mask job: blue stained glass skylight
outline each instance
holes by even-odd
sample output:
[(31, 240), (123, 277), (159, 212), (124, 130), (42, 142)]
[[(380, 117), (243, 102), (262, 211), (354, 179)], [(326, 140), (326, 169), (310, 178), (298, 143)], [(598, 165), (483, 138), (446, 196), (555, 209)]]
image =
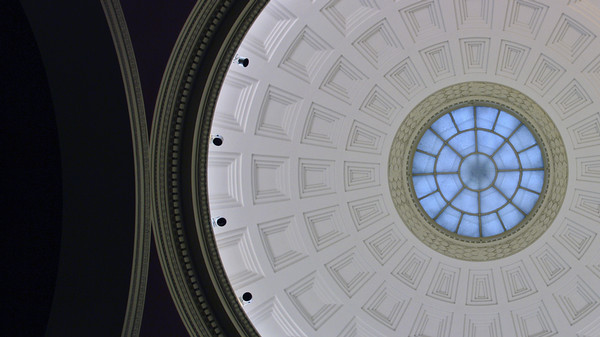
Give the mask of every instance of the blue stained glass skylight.
[(468, 237), (488, 237), (500, 234), (514, 227), (525, 218), (534, 207), (543, 189), (545, 170), (541, 150), (535, 138), (526, 125), (513, 115), (504, 111), (491, 107), (477, 106), (468, 106), (457, 109), (438, 118), (422, 136), (413, 159), (412, 177), (415, 193), (426, 214), (442, 227), (451, 232)]

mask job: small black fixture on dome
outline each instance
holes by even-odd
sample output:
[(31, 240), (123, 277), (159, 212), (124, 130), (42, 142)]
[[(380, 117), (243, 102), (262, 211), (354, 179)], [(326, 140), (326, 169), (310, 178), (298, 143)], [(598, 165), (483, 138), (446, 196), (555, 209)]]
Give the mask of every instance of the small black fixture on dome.
[(227, 222), (226, 218), (222, 217), (213, 217), (212, 219), (212, 223), (214, 227), (224, 227), (227, 223)]
[(240, 298), (242, 305), (246, 305), (250, 303), (251, 303), (252, 299), (252, 294), (249, 292), (245, 292)]
[(222, 136), (220, 135), (211, 135), (211, 140), (212, 144), (216, 146), (220, 146), (222, 145), (224, 140)]
[(237, 53), (235, 57), (234, 56), (234, 61), (233, 63), (243, 67), (247, 67), (249, 64), (249, 60), (247, 57), (239, 56)]

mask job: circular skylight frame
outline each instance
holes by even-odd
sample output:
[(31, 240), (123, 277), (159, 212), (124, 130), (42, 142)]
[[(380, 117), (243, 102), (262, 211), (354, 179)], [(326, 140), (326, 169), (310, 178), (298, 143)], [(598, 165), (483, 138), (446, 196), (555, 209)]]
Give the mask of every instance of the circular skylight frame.
[[(541, 201), (539, 197), (546, 191), (546, 165), (544, 150), (537, 135), (531, 131), (527, 122), (523, 120), (513, 111), (494, 103), (473, 101), (452, 106), (436, 114), (415, 142), (411, 160), (413, 164), (411, 189), (423, 212), (427, 214), (433, 222), (458, 239), (474, 239), (495, 240), (518, 228)], [(494, 175), (482, 186), (475, 187), (466, 182), (463, 175), (465, 164), (475, 157), (482, 157), (489, 162)], [(542, 167), (524, 168), (519, 155), (531, 150), (539, 152)], [(515, 153), (515, 164), (518, 168), (507, 167), (493, 158), (504, 146)], [(448, 195), (440, 183), (441, 178), (453, 177), (455, 174), (462, 185), (456, 194)], [(490, 191), (505, 199), (498, 207), (482, 209), (482, 194)], [(457, 197), (465, 193), (477, 195), (477, 211), (466, 209), (455, 202)], [(518, 172), (517, 180), (512, 193), (506, 193), (507, 190), (496, 184), (500, 175), (504, 177), (514, 172)], [(497, 138), (499, 145), (489, 149), (478, 146), (479, 133), (490, 134)], [(542, 173), (542, 186), (523, 185), (532, 181), (524, 181), (523, 177), (529, 171)], [(470, 235), (461, 226), (464, 218), (477, 218), (477, 235)], [(475, 139), (473, 152), (468, 148), (461, 148), (459, 142), (454, 142), (458, 137), (470, 135), (472, 133)], [(478, 108), (480, 113), (495, 114), (491, 127), (478, 124)], [(533, 194), (534, 202), (525, 206), (521, 203), (514, 203), (516, 197), (524, 194)], [(440, 221), (444, 214), (461, 213), (453, 231), (452, 224), (446, 221)], [(530, 138), (523, 144), (513, 144), (512, 137), (523, 130)], [(481, 218), (493, 218), (493, 214), (497, 214), (496, 229), (487, 228)], [(427, 185), (432, 183), (425, 180), (431, 176), (433, 178), (436, 190), (426, 190), (432, 186), (417, 188), (418, 180), (424, 180)], [(511, 222), (501, 210), (512, 209), (519, 219)], [(518, 122), (515, 127), (510, 127), (504, 132), (496, 127), (506, 119), (507, 124)], [(429, 157), (435, 158), (431, 170), (419, 165)], [(427, 148), (423, 141), (436, 137), (440, 144), (431, 144), (432, 148)], [(439, 123), (449, 122), (454, 130), (441, 131)], [(449, 165), (440, 159), (445, 156), (447, 160), (454, 156), (460, 160)], [(445, 204), (439, 212), (435, 212), (436, 206), (432, 204), (438, 201)], [(460, 114), (472, 114), (472, 118), (456, 121)], [(425, 206), (423, 201), (430, 201)], [(440, 167), (444, 171), (437, 171)]]
[[(402, 122), (392, 142), (388, 167), (388, 180), (392, 200), (402, 221), (416, 237), (433, 249), (445, 255), (455, 258), (473, 261), (487, 261), (509, 256), (527, 247), (546, 231), (559, 212), (564, 199), (567, 185), (568, 167), (566, 151), (560, 133), (546, 112), (531, 99), (518, 91), (499, 84), (487, 82), (466, 82), (453, 85), (440, 90), (426, 98), (413, 109)], [(441, 114), (465, 105), (492, 105), (515, 115), (535, 134), (543, 154), (546, 168), (544, 188), (536, 205), (522, 222), (514, 228), (496, 236), (484, 238), (476, 238), (461, 236), (449, 232), (438, 225), (423, 211), (412, 187), (412, 166), (414, 151), (421, 136)]]

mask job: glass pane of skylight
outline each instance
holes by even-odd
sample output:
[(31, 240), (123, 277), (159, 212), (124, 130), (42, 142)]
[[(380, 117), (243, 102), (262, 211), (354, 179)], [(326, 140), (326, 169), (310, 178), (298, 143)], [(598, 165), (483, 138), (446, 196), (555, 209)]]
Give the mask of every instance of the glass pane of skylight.
[(414, 186), (417, 198), (420, 198), (428, 194), (429, 194), (437, 189), (437, 187), (435, 183), (435, 179), (433, 175), (426, 175), (424, 176), (415, 176), (413, 179)]
[(520, 151), (533, 145), (536, 144), (536, 140), (528, 129), (525, 125), (521, 125), (517, 130), (513, 136), (509, 140), (513, 145), (515, 147), (516, 151)]
[(418, 144), (417, 149), (436, 155), (440, 149), (443, 145), (443, 141), (430, 130), (428, 129), (423, 136)]
[(541, 192), (543, 186), (544, 178), (544, 172), (540, 170), (541, 171), (524, 171), (522, 177), (521, 186), (537, 192)]
[(420, 201), (423, 208), (427, 214), (431, 217), (435, 217), (446, 204), (446, 203), (438, 192), (425, 198)]
[(469, 215), (464, 215), (458, 229), (458, 234), (461, 235), (473, 237), (479, 237), (479, 221), (478, 217)]
[(508, 205), (499, 210), (498, 213), (506, 229), (508, 230), (512, 228), (520, 222), (524, 217), (524, 215), (512, 205), (508, 203)]
[(451, 200), (455, 195), (463, 186), (459, 179), (458, 174), (443, 174), (441, 175), (437, 175), (437, 181), (439, 185), (442, 194), (447, 200)]
[(431, 128), (432, 129), (443, 138), (446, 140), (450, 137), (458, 132), (455, 127), (449, 114), (446, 114), (439, 119), (435, 122), (433, 124)]
[(498, 114), (498, 109), (493, 108), (489, 107), (480, 107), (476, 107), (477, 128), (487, 129), (491, 130)]
[(543, 168), (543, 161), (541, 153), (538, 145), (530, 149), (520, 153), (519, 155), (521, 162), (523, 168)]
[(491, 188), (481, 192), (481, 213), (487, 213), (493, 211), (504, 205), (507, 201), (495, 188)]
[(511, 198), (515, 192), (518, 186), (519, 180), (520, 172), (516, 171), (512, 171), (508, 172), (499, 172), (495, 182), (495, 187), (499, 189), (506, 197)]
[(529, 213), (533, 208), (535, 204), (538, 199), (538, 195), (534, 193), (520, 189), (519, 188), (512, 202), (520, 209), (526, 213)]
[(465, 156), (475, 151), (475, 135), (474, 131), (467, 131), (456, 136), (449, 140), (449, 144), (464, 157)]
[(441, 150), (436, 166), (436, 172), (458, 172), (459, 166), (461, 159), (456, 152), (447, 146)]
[(458, 126), (459, 131), (463, 131), (474, 128), (474, 120), (473, 107), (471, 106), (458, 109), (452, 112), (452, 116), (454, 117), (454, 120)]
[(492, 213), (492, 214), (481, 217), (482, 225), (482, 236), (487, 237), (495, 235), (502, 233), (505, 230), (502, 226), (496, 213)]
[(461, 210), (465, 212), (474, 213), (478, 213), (478, 197), (477, 192), (472, 191), (465, 189), (454, 199), (452, 203), (456, 208)]
[(498, 133), (505, 137), (509, 137), (515, 129), (515, 128), (521, 124), (521, 122), (513, 116), (501, 110), (494, 130)]
[(462, 213), (458, 211), (451, 207), (447, 207), (442, 213), (436, 220), (436, 222), (446, 229), (452, 232), (455, 232), (459, 220)]
[(434, 168), (435, 157), (422, 153), (416, 152), (414, 156), (413, 163), (413, 173), (432, 173)]
[(516, 155), (512, 147), (508, 144), (504, 144), (493, 157), (494, 160), (499, 170), (514, 169), (519, 169), (519, 163)]
[(478, 151), (490, 155), (495, 152), (498, 147), (503, 143), (505, 139), (497, 135), (490, 132), (484, 131), (478, 131), (477, 134), (478, 147)]

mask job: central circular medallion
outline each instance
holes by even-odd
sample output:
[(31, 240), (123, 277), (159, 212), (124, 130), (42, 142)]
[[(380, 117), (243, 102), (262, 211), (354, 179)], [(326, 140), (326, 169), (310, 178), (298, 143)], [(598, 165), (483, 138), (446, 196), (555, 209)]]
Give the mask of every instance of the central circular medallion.
[(468, 260), (482, 261), (509, 256), (529, 245), (549, 227), (559, 210), (566, 191), (567, 179), (566, 153), (560, 134), (547, 114), (528, 97), (509, 87), (487, 82), (466, 82), (453, 85), (433, 93), (412, 109), (399, 128), (391, 146), (388, 171), (391, 198), (404, 224), (426, 245), (448, 256)]
[(486, 155), (477, 153), (476, 154), (472, 154), (466, 157), (462, 162), (459, 169), (460, 177), (464, 185), (468, 188), (475, 191), (479, 191), (489, 188), (494, 181), (496, 176), (496, 166), (492, 159)]
[(535, 205), (543, 189), (545, 169), (541, 150), (535, 137), (524, 123), (512, 114), (496, 107), (472, 105), (456, 108), (440, 116), (422, 135), (413, 158), (413, 174), (414, 190), (421, 205), (425, 211), (438, 225), (451, 232), (461, 236), (477, 238), (495, 236), (512, 229), (528, 215)]

